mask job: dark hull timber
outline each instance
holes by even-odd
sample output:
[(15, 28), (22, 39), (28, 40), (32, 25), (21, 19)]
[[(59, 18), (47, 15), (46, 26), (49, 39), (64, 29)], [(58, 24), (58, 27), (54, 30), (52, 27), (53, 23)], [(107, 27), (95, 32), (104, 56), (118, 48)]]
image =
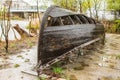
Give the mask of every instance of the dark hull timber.
[(44, 65), (48, 63), (58, 57), (65, 54), (66, 53), (75, 48), (81, 45), (93, 40), (99, 38), (103, 43), (104, 41), (105, 34), (104, 27), (101, 23), (98, 23), (93, 19), (81, 14), (77, 14), (71, 11), (64, 9), (61, 8), (56, 6), (52, 6), (48, 8), (44, 15), (42, 20), (41, 27), (39, 35), (38, 50), (38, 63), (41, 62), (41, 65)]

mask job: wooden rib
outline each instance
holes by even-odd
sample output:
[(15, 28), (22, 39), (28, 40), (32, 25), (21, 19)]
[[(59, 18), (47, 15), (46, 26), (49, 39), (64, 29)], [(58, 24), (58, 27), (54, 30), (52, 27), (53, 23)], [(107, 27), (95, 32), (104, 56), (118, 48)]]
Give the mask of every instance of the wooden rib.
[(82, 21), (78, 18), (79, 17), (75, 15), (76, 19), (78, 20), (81, 25), (82, 23)]
[(71, 17), (69, 15), (68, 17), (72, 23), (73, 24), (75, 24)]
[(64, 25), (60, 16), (59, 18), (61, 25)]

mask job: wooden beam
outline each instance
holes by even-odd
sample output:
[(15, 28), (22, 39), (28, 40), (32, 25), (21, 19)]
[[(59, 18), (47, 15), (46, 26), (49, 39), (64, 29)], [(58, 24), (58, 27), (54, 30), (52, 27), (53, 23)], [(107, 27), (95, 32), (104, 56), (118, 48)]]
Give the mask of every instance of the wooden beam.
[(77, 17), (79, 16), (75, 15), (76, 19), (78, 20), (81, 25), (82, 23), (82, 21)]
[(74, 24), (75, 24), (71, 17), (69, 15), (68, 17), (74, 26)]

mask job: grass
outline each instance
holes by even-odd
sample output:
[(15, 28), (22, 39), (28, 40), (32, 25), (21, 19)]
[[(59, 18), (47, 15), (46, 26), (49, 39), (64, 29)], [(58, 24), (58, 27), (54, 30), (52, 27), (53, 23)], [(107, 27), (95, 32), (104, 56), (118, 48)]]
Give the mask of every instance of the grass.
[(73, 68), (75, 70), (83, 70), (84, 68), (84, 66), (80, 65)]
[(13, 20), (21, 20), (23, 19), (18, 16), (15, 16), (10, 18)]
[(7, 54), (5, 54), (5, 48), (4, 48), (6, 43), (4, 42), (0, 42), (0, 56), (3, 55), (14, 54), (18, 53), (22, 51), (22, 49), (28, 49), (35, 45), (37, 42), (37, 37), (26, 37), (26, 38), (19, 40), (13, 41), (9, 41), (9, 49), (8, 47), (9, 53)]
[(105, 76), (100, 79), (101, 80), (115, 80), (111, 77), (105, 77)]
[(120, 80), (120, 76), (119, 78), (118, 76), (116, 80)]
[(63, 71), (61, 67), (54, 67), (53, 70), (54, 73), (58, 74), (62, 74), (62, 70)]
[(19, 64), (15, 64), (14, 67), (17, 68), (21, 66)]
[(21, 55), (19, 55), (16, 57), (23, 59), (25, 58)]
[(33, 21), (30, 22), (32, 23), (30, 23), (25, 27), (28, 29), (37, 29), (35, 30), (39, 29), (39, 21), (37, 20)]
[(114, 68), (114, 64), (109, 64), (110, 69), (111, 68)]
[(44, 77), (40, 77), (40, 79), (38, 80), (48, 80)]
[(39, 24), (40, 25), (38, 20), (33, 21), (29, 22), (30, 23), (26, 26), (26, 30), (27, 28), (31, 33), (35, 33), (36, 34), (38, 29), (40, 28)]
[(29, 59), (25, 59), (25, 62), (29, 62), (31, 60)]
[(29, 39), (28, 40), (27, 38), (26, 43), (29, 47), (31, 47), (35, 44)]
[(69, 80), (78, 80), (75, 75), (70, 75), (70, 76)]
[(120, 54), (115, 56), (118, 57), (116, 58), (120, 59)]

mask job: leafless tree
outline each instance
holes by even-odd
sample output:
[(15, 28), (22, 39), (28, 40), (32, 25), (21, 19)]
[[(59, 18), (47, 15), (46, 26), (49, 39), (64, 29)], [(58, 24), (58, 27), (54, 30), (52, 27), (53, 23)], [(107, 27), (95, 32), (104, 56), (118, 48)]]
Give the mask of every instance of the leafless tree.
[(66, 10), (68, 6), (67, 5), (68, 5), (68, 1), (66, 0), (66, 8)]
[(102, 0), (93, 0), (94, 4), (95, 16), (95, 17), (98, 22), (98, 11), (101, 5)]
[[(6, 53), (8, 53), (8, 48), (9, 44), (7, 43), (9, 43), (8, 36), (9, 38), (8, 34), (11, 26), (10, 19), (10, 10), (12, 2), (12, 0), (6, 0), (3, 6), (2, 17), (3, 15), (2, 20), (1, 26), (2, 30), (2, 33), (5, 38), (6, 45), (5, 46)], [(6, 19), (7, 19), (8, 20), (6, 20)], [(6, 22), (7, 21), (7, 24)]]
[(90, 13), (90, 17), (92, 17), (91, 5), (91, 4), (90, 0), (87, 1), (89, 11)]
[(39, 11), (39, 0), (37, 0), (37, 10), (39, 22), (40, 24), (41, 22)]

